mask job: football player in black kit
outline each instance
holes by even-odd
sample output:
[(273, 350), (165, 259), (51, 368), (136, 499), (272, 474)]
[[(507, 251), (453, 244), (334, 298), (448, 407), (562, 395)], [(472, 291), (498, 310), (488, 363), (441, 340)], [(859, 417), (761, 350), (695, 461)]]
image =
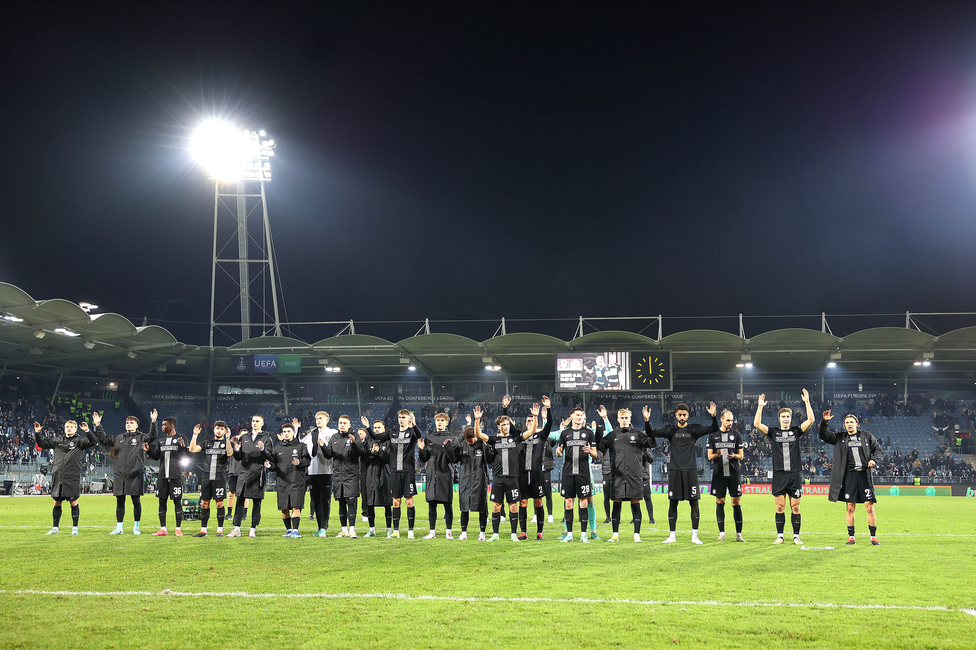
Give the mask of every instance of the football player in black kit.
[(453, 539), (453, 473), (455, 461), (455, 436), (447, 429), (451, 417), (446, 413), (437, 413), (435, 417), (435, 431), (417, 442), (420, 461), (426, 462), (426, 483), (425, 497), (428, 503), (429, 532), (423, 539), (436, 539), (437, 505), (442, 505), (445, 513), (446, 539)]
[(677, 506), (679, 501), (689, 501), (691, 506), (692, 540), (693, 544), (703, 544), (698, 537), (700, 488), (697, 473), (696, 450), (697, 440), (719, 429), (716, 417), (717, 406), (712, 402), (707, 410), (712, 417), (712, 424), (708, 427), (696, 424), (688, 424), (689, 410), (688, 406), (682, 403), (677, 405), (675, 409), (676, 424), (669, 424), (658, 430), (652, 430), (649, 420), (651, 413), (647, 405), (642, 409), (645, 422), (645, 432), (648, 436), (666, 438), (671, 442), (668, 494), (669, 498), (669, 523), (670, 535), (662, 543), (676, 543)]
[[(545, 449), (548, 445), (548, 438), (552, 425), (552, 419), (549, 414), (551, 405), (548, 396), (542, 396), (543, 405), (542, 418), (546, 421), (541, 430), (524, 441), (525, 453), (524, 464), (520, 473), (520, 483), (521, 499), (519, 511), (519, 521), (521, 530), (520, 539), (526, 539), (526, 525), (528, 500), (532, 499), (534, 503), (535, 515), (533, 519), (537, 526), (536, 540), (543, 540), (543, 534), (545, 519), (545, 512), (543, 504), (546, 487), (543, 468)], [(537, 421), (541, 411), (536, 403), (532, 408), (532, 420)]]
[(397, 412), (398, 430), (392, 433), (376, 430), (375, 426), (371, 436), (378, 441), (390, 440), (391, 445), (390, 456), (391, 488), (393, 503), (393, 538), (400, 538), (399, 530), (401, 515), (401, 501), (405, 499), (407, 508), (408, 539), (414, 539), (415, 510), (414, 499), (416, 492), (416, 482), (415, 453), (416, 443), (422, 436), (412, 413), (404, 409)]
[(801, 519), (800, 510), (800, 499), (802, 495), (802, 482), (800, 444), (800, 438), (815, 424), (815, 417), (807, 390), (803, 388), (802, 399), (806, 406), (807, 418), (799, 427), (791, 427), (792, 410), (788, 408), (781, 408), (778, 413), (779, 427), (767, 428), (762, 422), (762, 413), (766, 403), (764, 393), (759, 396), (758, 407), (753, 426), (769, 439), (772, 449), (773, 479), (772, 490), (776, 506), (775, 518), (777, 531), (777, 536), (773, 543), (779, 545), (784, 543), (785, 514), (786, 497), (790, 497), (791, 514), (794, 545), (802, 545), (800, 538)]
[(487, 504), (488, 500), (487, 493), (489, 482), (488, 467), (494, 460), (493, 451), (476, 435), (475, 428), (471, 426), (472, 418), (469, 414), (467, 418), (469, 426), (463, 431), (463, 441), (456, 445), (456, 458), (460, 462), (459, 477), (459, 497), (461, 533), (457, 540), (467, 540), (467, 528), (471, 512), (478, 512), (480, 532), (478, 541), (486, 541), (486, 531), (488, 516)]
[(199, 424), (194, 427), (189, 449), (191, 453), (204, 452), (203, 473), (203, 480), (201, 484), (201, 530), (193, 537), (206, 537), (208, 533), (208, 525), (210, 517), (210, 500), (216, 500), (218, 525), (216, 536), (222, 537), (225, 516), (224, 501), (227, 491), (227, 470), (228, 460), (233, 454), (233, 446), (229, 441), (229, 428), (226, 422), (218, 420), (214, 423), (212, 439), (205, 441), (202, 446), (197, 441), (202, 428)]
[(68, 500), (71, 506), (72, 526), (72, 535), (78, 536), (78, 522), (80, 514), (79, 504), (81, 475), (84, 462), (85, 450), (98, 444), (98, 439), (94, 431), (89, 432), (87, 423), (83, 423), (81, 428), (85, 435), (77, 435), (78, 425), (74, 420), (68, 420), (64, 426), (64, 435), (45, 435), (40, 424), (34, 421), (35, 441), (38, 448), (55, 450), (52, 465), (51, 497), (55, 500), (52, 512), (53, 526), (45, 535), (58, 534), (63, 501)]
[(722, 410), (719, 431), (710, 434), (707, 443), (708, 460), (713, 463), (711, 494), (716, 497), (716, 519), (719, 532), (718, 541), (725, 541), (725, 499), (727, 494), (732, 498), (733, 516), (736, 529), (736, 542), (746, 542), (742, 536), (742, 512), (740, 503), (742, 492), (738, 462), (744, 458), (743, 444), (739, 432), (732, 430), (734, 418), (730, 410)]
[(857, 503), (863, 503), (866, 512), (871, 544), (879, 547), (875, 506), (877, 498), (872, 476), (872, 469), (883, 460), (883, 452), (879, 441), (873, 434), (859, 429), (859, 421), (855, 415), (849, 413), (844, 419), (845, 430), (838, 432), (829, 429), (828, 423), (833, 417), (830, 410), (823, 412), (823, 419), (820, 426), (819, 437), (826, 443), (834, 445), (834, 457), (828, 499), (833, 502), (840, 500), (847, 503), (846, 513), (848, 536), (847, 546), (855, 544), (855, 512)]
[(488, 436), (481, 431), (481, 420), (483, 413), (479, 405), (474, 408), (475, 426), (475, 434), (496, 454), (492, 470), (491, 498), (493, 505), (492, 524), (493, 534), (487, 541), (498, 541), (502, 506), (504, 501), (508, 501), (512, 541), (520, 541), (517, 534), (518, 520), (518, 508), (520, 500), (519, 473), (524, 457), (523, 439), (535, 434), (537, 425), (533, 417), (529, 419), (529, 429), (523, 434), (513, 433), (511, 418), (505, 415), (497, 417), (498, 435)]
[(355, 528), (357, 513), (357, 503), (360, 493), (359, 483), (361, 476), (360, 459), (365, 453), (365, 435), (357, 436), (351, 428), (351, 418), (347, 415), (340, 415), (338, 419), (338, 433), (330, 438), (323, 450), (325, 458), (333, 460), (333, 496), (339, 505), (340, 532), (336, 537), (358, 538)]
[(128, 495), (132, 501), (134, 518), (133, 535), (141, 535), (140, 525), (142, 509), (141, 496), (145, 492), (144, 479), (145, 455), (144, 445), (153, 442), (157, 436), (156, 427), (157, 410), (152, 410), (151, 415), (151, 424), (149, 433), (138, 431), (139, 419), (131, 415), (126, 418), (125, 432), (116, 436), (108, 436), (100, 425), (101, 417), (97, 412), (92, 414), (95, 431), (101, 444), (111, 447), (110, 456), (114, 458), (113, 471), (114, 475), (113, 492), (116, 498), (116, 527), (108, 534), (112, 535), (123, 534), (123, 522), (125, 511), (125, 499)]
[(305, 444), (294, 436), (299, 427), (299, 422), (296, 417), (291, 424), (283, 424), (281, 433), (278, 437), (281, 443), (272, 450), (271, 470), (276, 473), (277, 508), (281, 513), (286, 532), (282, 537), (300, 538), (299, 526), (304, 505), (307, 479), (307, 469), (311, 461), (311, 457)]
[[(393, 537), (392, 520), (392, 497), (390, 487), (390, 478), (389, 459), (391, 446), (389, 440), (379, 441), (372, 439), (367, 439), (369, 432), (369, 420), (362, 415), (364, 426), (359, 429), (360, 439), (364, 444), (364, 454), (360, 462), (366, 466), (366, 486), (364, 492), (367, 503), (368, 529), (366, 537), (376, 537), (375, 527), (376, 507), (381, 506), (385, 511), (385, 519), (388, 539)], [(374, 424), (374, 428), (380, 432), (385, 432), (385, 424), (378, 420)]]
[(261, 508), (266, 488), (266, 468), (271, 466), (273, 443), (269, 434), (263, 432), (264, 420), (262, 415), (256, 414), (251, 417), (252, 430), (242, 429), (231, 441), (234, 447), (234, 456), (241, 464), (240, 474), (237, 487), (238, 497), (234, 512), (234, 529), (226, 536), (231, 537), (240, 537), (246, 501), (251, 500), (251, 524), (248, 537), (256, 537), (256, 530), (261, 520)]
[(179, 537), (183, 536), (181, 528), (183, 515), (182, 506), (183, 485), (182, 470), (180, 462), (186, 449), (185, 439), (176, 433), (176, 418), (168, 417), (162, 421), (162, 436), (151, 445), (148, 451), (151, 458), (159, 461), (159, 469), (156, 490), (159, 505), (158, 512), (160, 528), (153, 536), (164, 536), (168, 534), (166, 523), (168, 499), (173, 500), (176, 525), (174, 534)]
[(559, 457), (566, 453), (563, 469), (561, 493), (565, 500), (565, 520), (567, 533), (561, 542), (571, 542), (573, 538), (573, 513), (574, 500), (578, 500), (581, 534), (581, 542), (588, 543), (590, 539), (586, 532), (588, 520), (587, 504), (592, 495), (590, 471), (590, 459), (597, 457), (597, 437), (594, 431), (586, 427), (586, 415), (582, 408), (576, 407), (570, 412), (571, 423), (569, 428), (562, 429), (559, 433), (559, 439), (555, 454)]
[(643, 478), (644, 450), (654, 446), (654, 439), (647, 436), (645, 432), (631, 427), (632, 412), (628, 409), (619, 409), (617, 414), (618, 428), (614, 429), (607, 418), (607, 409), (601, 405), (597, 411), (602, 419), (605, 433), (597, 444), (598, 450), (609, 455), (611, 470), (604, 479), (605, 483), (612, 483), (611, 493), (613, 502), (611, 520), (613, 533), (607, 542), (618, 542), (622, 500), (630, 501), (634, 528), (634, 543), (641, 543), (640, 532), (642, 517), (640, 504), (643, 493)]

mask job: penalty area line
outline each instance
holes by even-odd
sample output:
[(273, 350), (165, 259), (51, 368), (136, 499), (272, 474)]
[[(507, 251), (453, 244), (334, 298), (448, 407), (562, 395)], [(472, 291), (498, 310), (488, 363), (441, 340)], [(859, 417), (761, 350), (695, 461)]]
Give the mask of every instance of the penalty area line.
[(893, 610), (959, 612), (976, 617), (976, 609), (928, 605), (868, 604), (819, 602), (799, 603), (753, 601), (734, 602), (711, 600), (670, 600), (615, 598), (588, 598), (448, 596), (424, 594), (417, 595), (400, 593), (277, 593), (225, 592), (191, 592), (166, 589), (159, 591), (94, 591), (38, 590), (31, 589), (17, 590), (0, 589), (0, 595), (28, 595), (82, 597), (131, 597), (135, 596), (156, 597), (287, 599), (349, 599), (502, 603), (609, 604), (656, 606), (748, 607), (773, 608), (804, 608), (815, 607), (835, 609), (874, 610)]

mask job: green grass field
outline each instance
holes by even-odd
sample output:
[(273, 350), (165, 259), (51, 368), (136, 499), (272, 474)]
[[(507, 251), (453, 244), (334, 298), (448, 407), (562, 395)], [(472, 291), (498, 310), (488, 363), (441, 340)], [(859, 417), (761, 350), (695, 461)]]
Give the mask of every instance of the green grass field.
[[(562, 544), (556, 541), (561, 524), (547, 525), (546, 541), (510, 542), (504, 521), (502, 542), (452, 541), (438, 540), (419, 540), (427, 531), (426, 503), (418, 496), (417, 539), (314, 538), (307, 517), (302, 523), (304, 539), (283, 539), (280, 515), (266, 507), (258, 539), (150, 537), (156, 529), (156, 498), (144, 497), (143, 536), (131, 536), (131, 503), (124, 535), (110, 537), (116, 501), (110, 496), (84, 496), (81, 501), (81, 535), (72, 538), (67, 506), (59, 536), (43, 536), (51, 525), (49, 497), (0, 498), (0, 648), (194, 648), (255, 646), (288, 648), (439, 647), (522, 647), (895, 648), (976, 648), (976, 499), (939, 497), (883, 497), (878, 506), (880, 547), (869, 545), (862, 509), (858, 511), (858, 545), (847, 547), (843, 505), (812, 496), (803, 498), (803, 540), (810, 549), (770, 545), (774, 535), (772, 497), (744, 497), (745, 543), (716, 542), (713, 499), (702, 499), (701, 547), (690, 544), (688, 505), (679, 510), (679, 543), (666, 546), (666, 500), (655, 497), (656, 526), (643, 525), (643, 544), (632, 543), (629, 510), (625, 506), (620, 543)], [(186, 522), (184, 533), (195, 534), (199, 522)], [(336, 505), (330, 534), (338, 532)], [(609, 525), (598, 525), (599, 534), (609, 537)]]

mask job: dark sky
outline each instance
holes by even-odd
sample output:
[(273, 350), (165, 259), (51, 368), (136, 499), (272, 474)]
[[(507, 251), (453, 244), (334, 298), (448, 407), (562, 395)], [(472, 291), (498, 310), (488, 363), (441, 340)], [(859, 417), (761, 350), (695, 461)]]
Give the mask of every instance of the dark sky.
[[(542, 9), (496, 3), (289, 5), (156, 4), (152, 9), (93, 9), (38, 3), (9, 15), (2, 50), (3, 197), (0, 277), (36, 297), (91, 301), (138, 322), (143, 317), (187, 322), (208, 321), (213, 217), (212, 186), (186, 152), (187, 137), (202, 118), (218, 115), (267, 132), (278, 144), (268, 202), (288, 317), (292, 320), (542, 318), (620, 315), (830, 314), (973, 310), (976, 266), (976, 6), (940, 4), (783, 7), (778, 3), (664, 10), (642, 4)], [(206, 343), (206, 328), (163, 323), (186, 342)], [(494, 326), (470, 334), (487, 339)]]

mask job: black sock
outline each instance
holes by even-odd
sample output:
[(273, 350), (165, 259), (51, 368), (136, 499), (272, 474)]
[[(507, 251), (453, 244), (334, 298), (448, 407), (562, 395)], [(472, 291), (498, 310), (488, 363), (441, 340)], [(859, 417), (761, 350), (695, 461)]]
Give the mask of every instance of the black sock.
[(59, 523), (62, 515), (62, 506), (58, 505), (55, 505), (52, 510), (53, 520), (53, 527), (59, 527)]
[(140, 522), (142, 513), (141, 496), (137, 495), (133, 495), (132, 497), (134, 521), (136, 522)]
[(375, 528), (375, 507), (370, 505), (367, 516), (368, 520), (368, 524), (370, 528)]
[(653, 506), (649, 490), (647, 494), (644, 499), (645, 505), (648, 512), (649, 518), (652, 522), (654, 518), (653, 511)]
[(488, 518), (488, 514), (487, 510), (479, 511), (479, 520), (480, 532), (483, 533), (486, 531)]
[(677, 509), (678, 501), (671, 499), (673, 500), (669, 500), (669, 508), (668, 517), (670, 532), (673, 536), (676, 531), (677, 513)]
[(574, 512), (572, 508), (567, 508), (564, 512), (565, 521), (566, 527), (567, 532), (571, 533), (573, 532), (574, 518)]
[(509, 511), (509, 520), (511, 527), (511, 532), (514, 534), (518, 532), (519, 517), (517, 512), (513, 512)]
[(407, 511), (408, 529), (413, 530), (415, 525), (416, 511), (415, 506), (408, 506)]
[(546, 508), (549, 516), (553, 516), (553, 506), (552, 493), (551, 488), (547, 490), (546, 497)]
[(849, 537), (854, 537), (855, 535), (855, 526), (847, 526), (847, 529)]
[(604, 507), (606, 518), (612, 520), (612, 503), (608, 493), (605, 490), (604, 495)]
[(697, 532), (700, 522), (700, 517), (699, 500), (692, 500), (690, 506), (691, 504), (691, 517), (692, 529)]
[(246, 507), (243, 508), (242, 517), (242, 522), (248, 518), (248, 510), (250, 510)]
[[(217, 517), (218, 527), (222, 529), (225, 519), (225, 510), (222, 506), (217, 509)], [(208, 516), (209, 518), (209, 513)]]
[(612, 529), (612, 533), (618, 533), (621, 515), (621, 511), (622, 503), (618, 501), (614, 501), (612, 507), (611, 519)]
[(522, 506), (520, 505), (518, 513), (519, 526), (522, 533), (527, 533), (527, 506)]
[(387, 530), (392, 528), (392, 511), (390, 506), (384, 506), (385, 512), (385, 521)]
[(640, 504), (639, 502), (635, 503), (631, 503), (631, 508), (633, 520), (634, 530), (634, 534), (639, 534), (641, 528), (642, 514)]
[(460, 524), (462, 532), (466, 532), (469, 520), (470, 515), (468, 511), (462, 511), (460, 514)]
[(301, 519), (301, 515), (299, 514), (300, 515), (296, 517), (292, 517), (292, 529), (296, 531), (297, 532), (298, 531)]
[(493, 534), (498, 534), (500, 525), (501, 516), (501, 512), (492, 512), (492, 526)]
[(588, 521), (588, 511), (586, 506), (579, 506), (579, 516), (581, 529), (581, 533), (584, 534), (586, 533)]
[(339, 518), (341, 527), (346, 528), (347, 526), (347, 505), (346, 500), (340, 498), (339, 503)]
[(201, 527), (205, 529), (208, 525), (210, 517), (210, 508), (201, 508)]
[(785, 513), (775, 513), (775, 520), (776, 528), (778, 536), (782, 536), (784, 532), (785, 524)]
[(401, 513), (401, 508), (398, 506), (394, 506), (392, 510), (393, 512), (393, 528), (398, 531), (400, 527)]
[(176, 528), (181, 528), (181, 525), (183, 517), (183, 513), (181, 500), (175, 498), (174, 503), (174, 511), (176, 523)]
[(261, 507), (262, 499), (254, 499), (252, 503), (251, 528), (257, 528), (261, 520)]
[(125, 495), (116, 497), (117, 501), (116, 510), (116, 519), (117, 523), (121, 524), (124, 520), (125, 508)]
[(741, 534), (742, 530), (743, 521), (741, 505), (733, 505), (733, 515), (737, 534)]
[(354, 497), (349, 500), (347, 511), (347, 518), (349, 527), (354, 527), (356, 523), (357, 519), (358, 507), (358, 498)]
[(243, 499), (241, 499), (236, 502), (233, 519), (233, 524), (235, 527), (239, 527), (242, 525), (244, 514)]
[(717, 526), (720, 533), (725, 531), (725, 503), (716, 503), (716, 518)]
[(74, 528), (78, 527), (79, 515), (80, 512), (79, 505), (71, 505), (71, 509), (72, 525)]
[(535, 514), (537, 522), (537, 534), (541, 534), (543, 532), (545, 520), (545, 511), (543, 506), (535, 506)]
[(453, 526), (453, 519), (454, 515), (453, 510), (453, 504), (448, 502), (445, 506), (445, 520), (446, 528), (449, 532)]
[(798, 536), (800, 534), (801, 520), (801, 514), (791, 514), (791, 522), (794, 536)]
[(871, 538), (872, 537), (876, 537), (877, 530), (877, 526), (869, 526), (869, 530)]
[(285, 516), (282, 521), (283, 521), (284, 527), (286, 528), (286, 532), (291, 530), (291, 517), (289, 516)]
[(437, 517), (437, 503), (428, 503), (428, 509), (429, 531), (435, 531), (436, 527)]
[(167, 507), (167, 499), (160, 499), (159, 503), (158, 516), (160, 527), (166, 527)]

